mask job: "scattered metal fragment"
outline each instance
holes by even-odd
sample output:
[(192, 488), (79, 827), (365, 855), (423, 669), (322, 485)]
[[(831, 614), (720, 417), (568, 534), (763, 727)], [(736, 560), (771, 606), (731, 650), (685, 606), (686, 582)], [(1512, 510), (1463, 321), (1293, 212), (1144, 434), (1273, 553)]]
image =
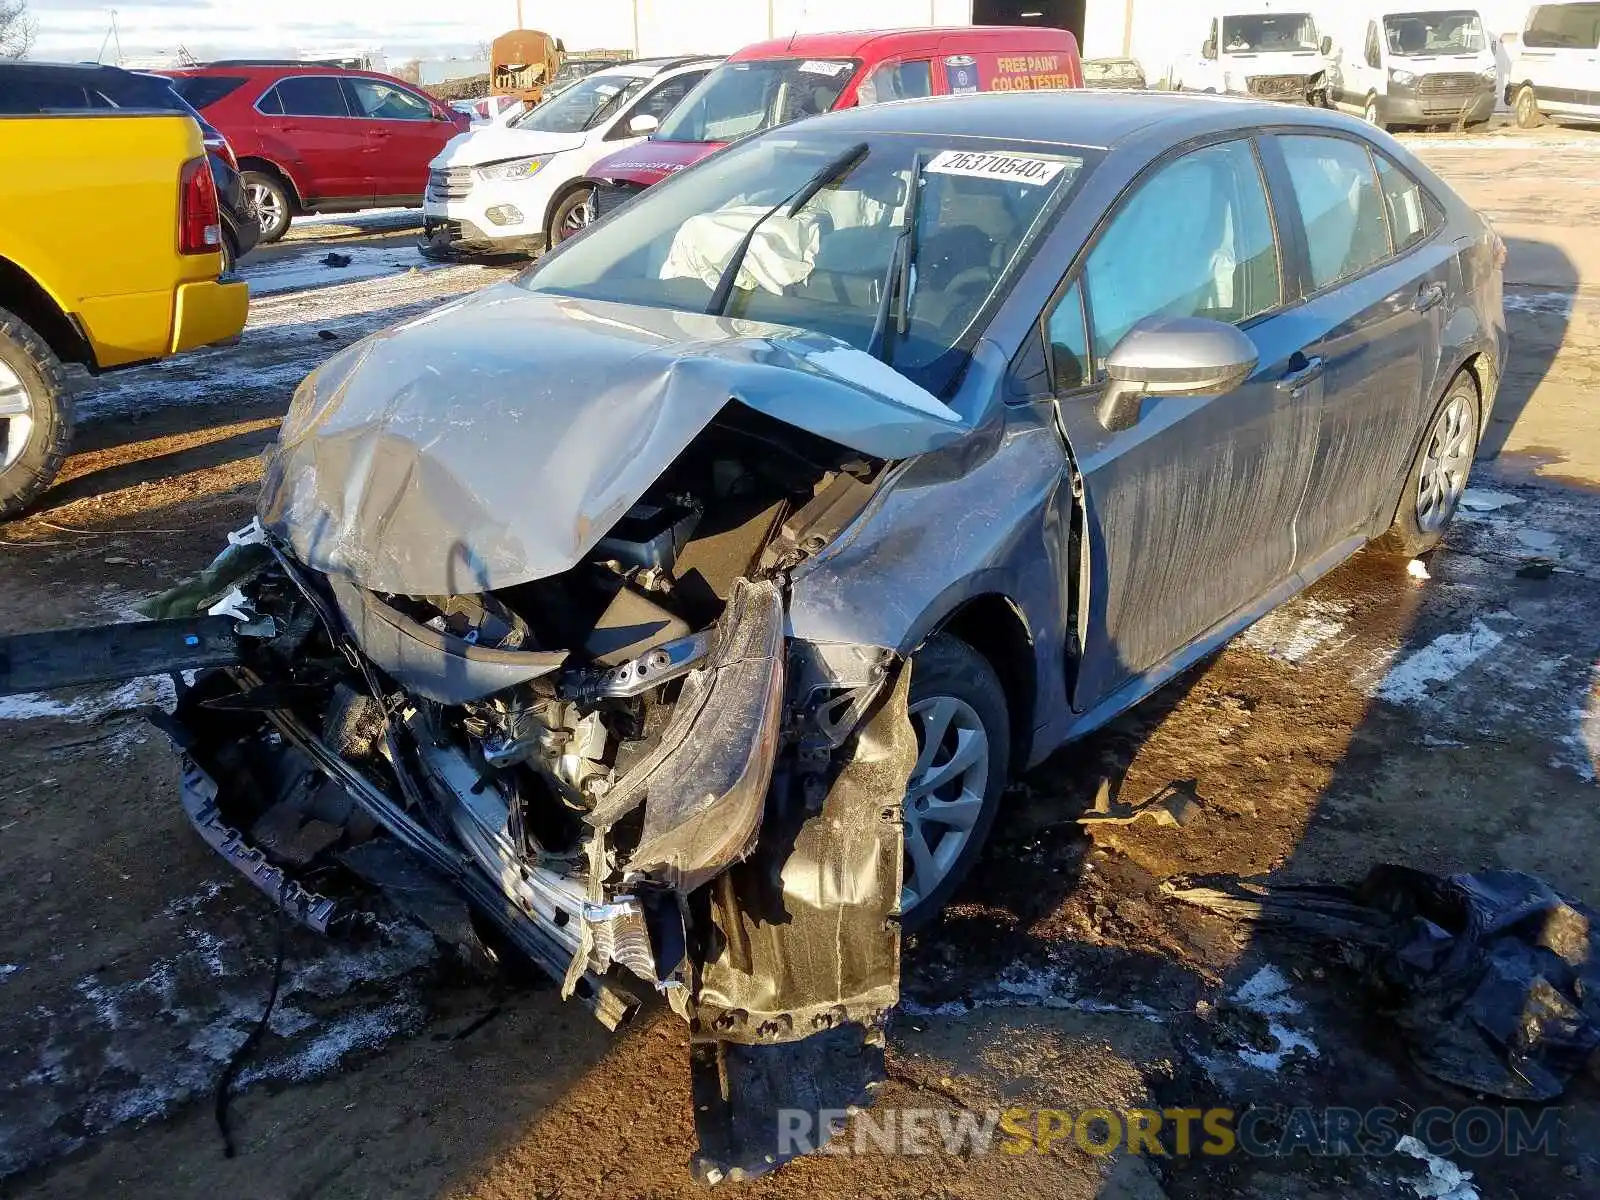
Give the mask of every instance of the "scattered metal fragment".
[(1169, 785), (1153, 796), (1135, 803), (1113, 802), (1110, 796), (1110, 780), (1102, 780), (1092, 810), (1077, 818), (1077, 823), (1091, 831), (1098, 826), (1127, 826), (1142, 818), (1147, 818), (1162, 826), (1181, 828), (1190, 825), (1200, 814), (1200, 798), (1191, 786), (1175, 783)]

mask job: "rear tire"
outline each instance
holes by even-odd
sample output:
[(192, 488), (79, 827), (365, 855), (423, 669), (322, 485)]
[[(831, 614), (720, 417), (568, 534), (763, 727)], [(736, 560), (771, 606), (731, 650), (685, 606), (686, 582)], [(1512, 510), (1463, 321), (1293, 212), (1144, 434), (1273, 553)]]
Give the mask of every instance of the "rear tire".
[(1456, 377), (1432, 416), (1422, 439), (1398, 504), (1395, 521), (1390, 535), (1394, 547), (1413, 559), (1434, 549), (1441, 543), (1466, 489), (1481, 430), (1481, 402), (1475, 381), (1465, 370)]
[[(940, 634), (929, 640), (913, 658), (909, 708), (917, 734), (919, 754), (904, 803), (907, 845), (901, 923), (913, 932), (935, 919), (976, 863), (993, 825), (1009, 775), (1010, 723), (1003, 687), (991, 664), (973, 648), (952, 636)], [(913, 838), (927, 849), (913, 851)], [(938, 740), (930, 751), (930, 735)]]
[(72, 430), (71, 390), (57, 356), (30, 326), (6, 310), (0, 308), (0, 520), (17, 516), (51, 484), (69, 450)]
[(1514, 101), (1514, 108), (1516, 123), (1521, 129), (1535, 129), (1543, 123), (1543, 115), (1540, 109), (1536, 92), (1532, 84), (1524, 84), (1517, 90)]
[(293, 202), (281, 180), (272, 174), (256, 171), (245, 171), (243, 180), (260, 228), (259, 244), (270, 244), (278, 241), (287, 233), (293, 214)]

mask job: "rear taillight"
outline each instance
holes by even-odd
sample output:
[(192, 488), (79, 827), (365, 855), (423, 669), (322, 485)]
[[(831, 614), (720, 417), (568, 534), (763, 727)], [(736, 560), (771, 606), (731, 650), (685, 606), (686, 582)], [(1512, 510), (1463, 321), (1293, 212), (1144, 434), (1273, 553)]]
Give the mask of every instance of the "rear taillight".
[(219, 252), (222, 242), (221, 218), (218, 198), (208, 159), (202, 155), (185, 163), (180, 174), (180, 199), (178, 240), (180, 254), (202, 254)]

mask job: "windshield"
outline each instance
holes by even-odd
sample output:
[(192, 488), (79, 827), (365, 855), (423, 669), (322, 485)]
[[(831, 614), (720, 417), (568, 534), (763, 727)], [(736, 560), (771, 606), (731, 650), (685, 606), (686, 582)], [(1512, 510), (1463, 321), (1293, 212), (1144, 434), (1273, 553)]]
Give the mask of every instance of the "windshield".
[(551, 133), (576, 133), (585, 132), (619, 111), (623, 104), (641, 89), (648, 80), (638, 76), (596, 74), (587, 77), (567, 87), (510, 124), (515, 128)]
[(824, 59), (774, 59), (725, 63), (713, 70), (665, 120), (654, 136), (659, 140), (690, 142), (730, 142), (800, 118), (830, 111), (860, 66), (856, 60)]
[[(722, 277), (751, 228), (755, 228), (721, 312), (732, 317), (782, 324), (826, 334), (866, 351), (878, 344), (891, 298), (904, 313), (904, 332), (894, 334), (889, 353), (891, 365), (933, 392), (943, 391), (966, 349), (975, 319), (1041, 233), (1049, 217), (1087, 174), (1097, 152), (1056, 147), (1045, 150), (994, 141), (929, 135), (871, 135), (835, 179), (790, 214), (786, 199), (802, 195), (808, 181), (847, 149), (837, 138), (773, 135), (731, 150), (648, 191), (629, 208), (628, 220), (601, 223), (520, 278), (528, 290), (702, 313), (710, 309)], [(921, 162), (908, 295), (886, 296), (898, 273), (889, 270), (905, 226), (912, 162)]]
[(1390, 55), (1402, 57), (1444, 54), (1475, 54), (1485, 50), (1487, 42), (1479, 15), (1471, 10), (1390, 15), (1384, 18), (1384, 29)]
[(1317, 50), (1320, 40), (1315, 22), (1310, 13), (1269, 13), (1223, 17), (1222, 26), (1223, 50), (1228, 53), (1303, 52)]

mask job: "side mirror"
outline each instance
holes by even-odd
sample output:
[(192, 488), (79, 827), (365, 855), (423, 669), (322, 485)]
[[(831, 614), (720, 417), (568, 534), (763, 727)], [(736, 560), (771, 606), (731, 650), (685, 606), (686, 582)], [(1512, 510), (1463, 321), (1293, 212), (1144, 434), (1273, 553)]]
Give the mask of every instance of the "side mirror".
[(1320, 51), (1323, 56), (1330, 56), (1333, 51), (1333, 42), (1331, 36), (1325, 35), (1322, 39), (1320, 45)]
[(1131, 429), (1138, 422), (1142, 401), (1149, 396), (1201, 396), (1222, 394), (1236, 389), (1255, 368), (1260, 357), (1252, 341), (1234, 326), (1203, 318), (1150, 317), (1138, 323), (1116, 344), (1103, 365), (1108, 379), (1097, 408), (1098, 419), (1109, 432)]
[(1217, 43), (1213, 40), (1208, 40), (1202, 44), (1201, 52), (1202, 57), (1208, 60), (1215, 60), (1218, 56), (1218, 50)]
[(659, 120), (656, 116), (646, 113), (640, 113), (631, 118), (627, 127), (627, 131), (630, 136), (644, 136), (656, 130), (659, 125)]

